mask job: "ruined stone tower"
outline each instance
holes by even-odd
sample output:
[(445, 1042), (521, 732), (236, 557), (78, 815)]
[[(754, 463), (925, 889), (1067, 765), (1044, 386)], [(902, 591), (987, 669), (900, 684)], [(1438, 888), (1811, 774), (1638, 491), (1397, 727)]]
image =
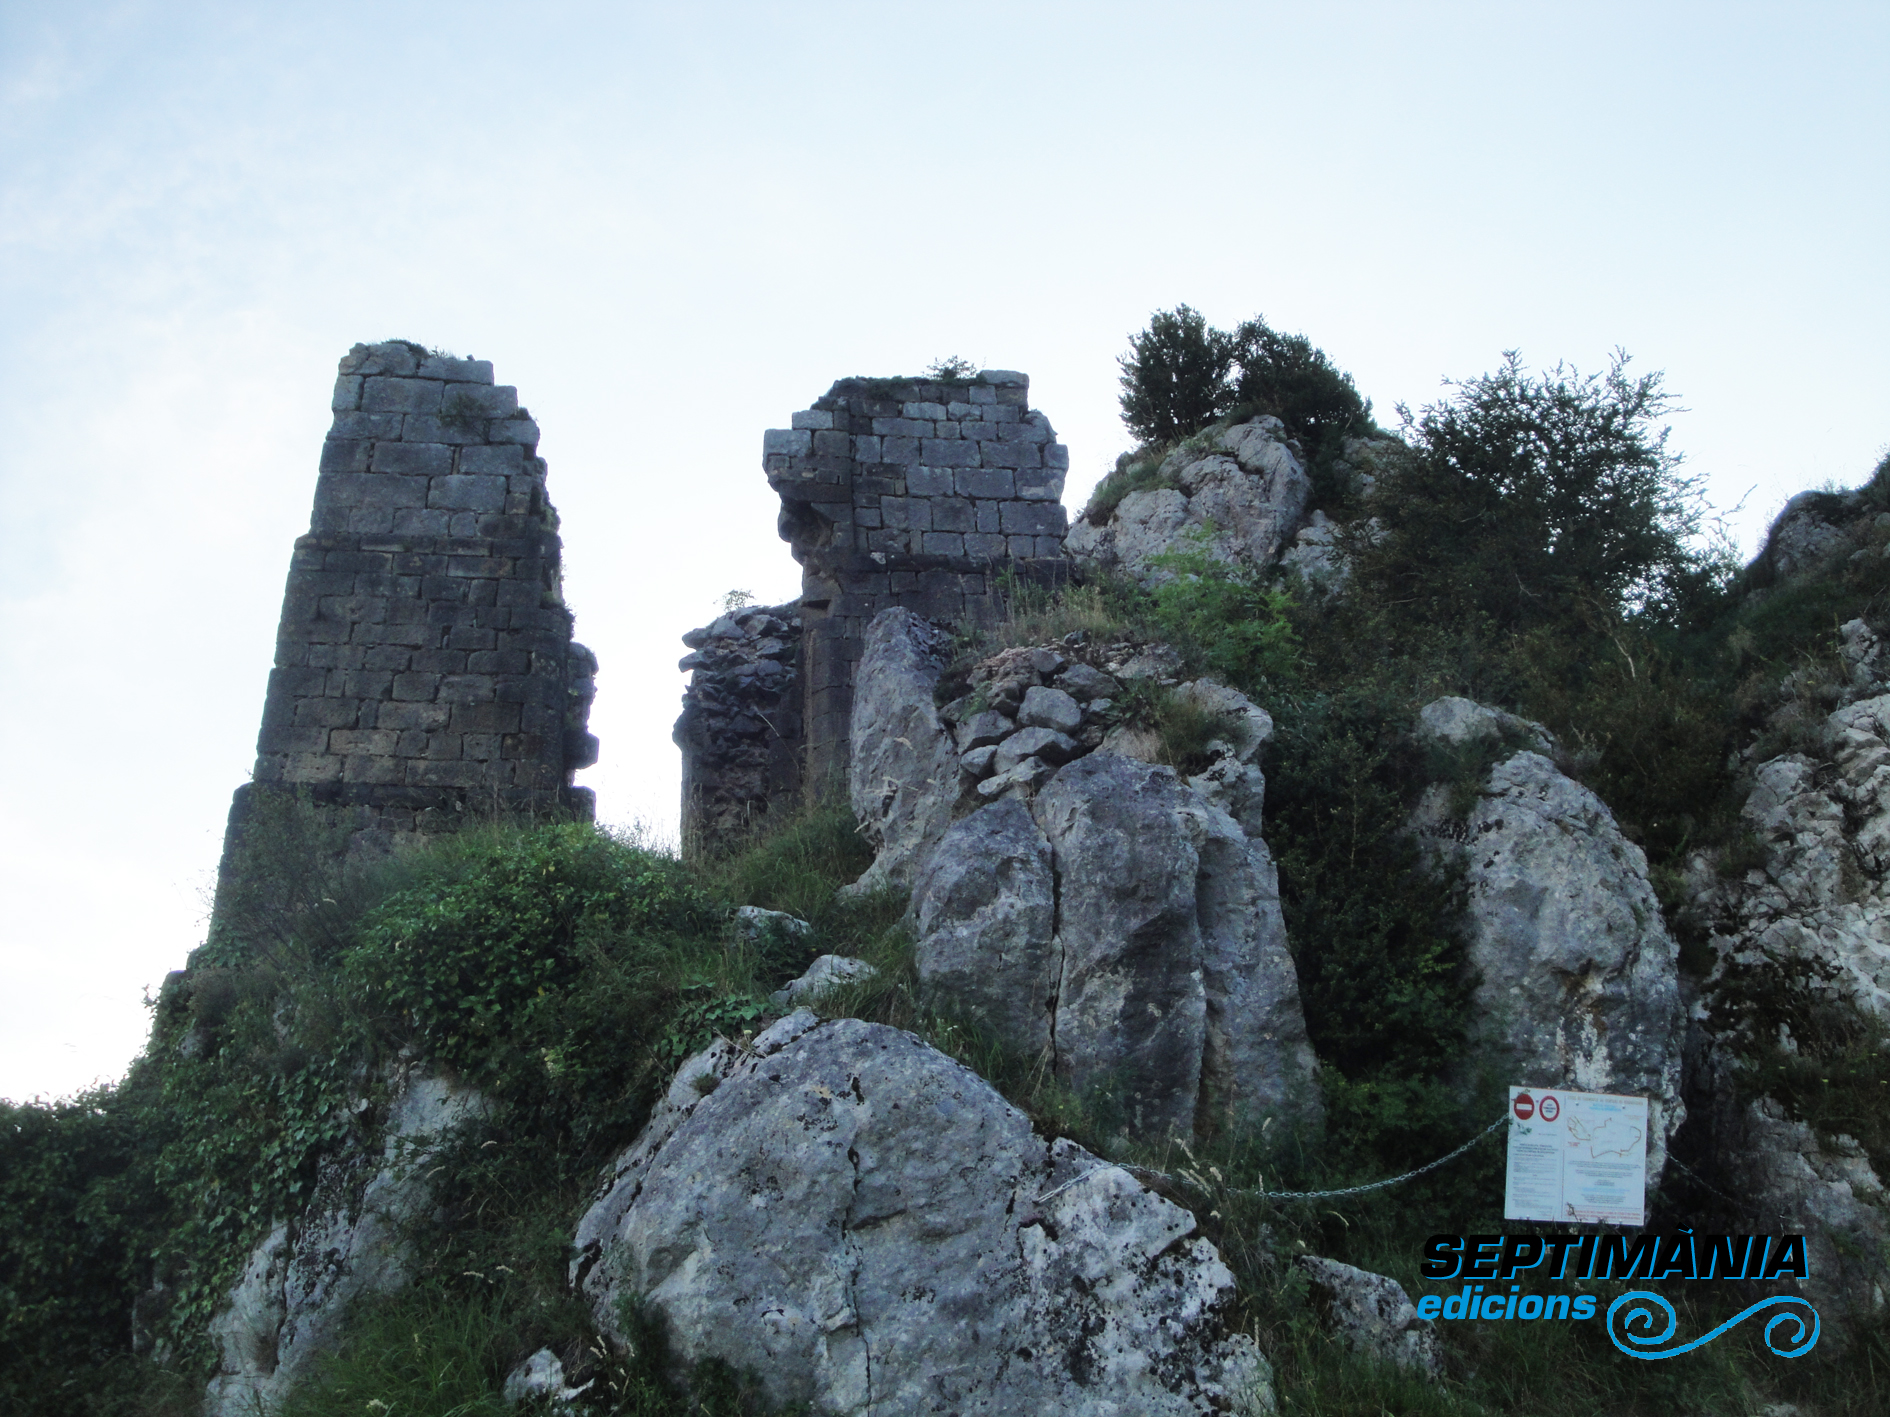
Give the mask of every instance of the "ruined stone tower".
[(257, 792), (300, 790), (347, 821), (352, 850), (384, 850), (408, 838), (453, 830), (469, 814), (592, 817), (592, 795), (571, 785), (573, 771), (596, 761), (596, 740), (586, 731), (596, 660), (572, 639), (572, 615), (561, 601), (558, 520), (545, 492), (546, 464), (535, 455), (539, 432), (510, 386), (495, 386), (490, 362), (437, 356), (404, 341), (355, 346), (341, 361), (308, 534), (294, 544), (252, 782), (235, 794), (225, 861)]
[(854, 676), (866, 624), (881, 610), (898, 605), (947, 624), (985, 624), (1003, 615), (1002, 579), (1057, 584), (1068, 574), (1062, 548), (1068, 521), (1061, 500), (1069, 457), (1044, 415), (1028, 408), (1028, 377), (1019, 373), (991, 370), (963, 380), (844, 378), (785, 428), (764, 434), (764, 468), (782, 503), (778, 527), (804, 571), (799, 604), (733, 613), (684, 637), (693, 652), (681, 665), (695, 671), (674, 736), (684, 755), (683, 836), (686, 845), (712, 844), (745, 830), (773, 803), (844, 788)]

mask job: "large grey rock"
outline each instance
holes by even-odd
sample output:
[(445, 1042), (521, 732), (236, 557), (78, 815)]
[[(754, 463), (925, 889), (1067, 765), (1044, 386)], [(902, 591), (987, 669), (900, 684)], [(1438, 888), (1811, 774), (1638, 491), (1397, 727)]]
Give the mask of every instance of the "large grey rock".
[[(1056, 867), (1061, 972), (1055, 1023), (1057, 1070), (1079, 1089), (1102, 1087), (1119, 1090), (1131, 1130), (1144, 1137), (1193, 1134), (1266, 1113), (1309, 1120), (1318, 1114), (1314, 1069), (1278, 903), (1277, 878), (1263, 843), (1250, 840), (1234, 820), (1164, 768), (1098, 752), (1065, 768), (1041, 791), (1034, 808)], [(1205, 1098), (1216, 1099), (1218, 1115), (1203, 1114)]]
[(880, 973), (865, 960), (833, 954), (825, 954), (816, 958), (804, 973), (770, 995), (772, 1002), (781, 1007), (794, 1007), (815, 1002), (823, 995), (839, 988), (872, 980)]
[(1553, 752), (1557, 745), (1553, 734), (1543, 725), (1463, 697), (1445, 696), (1425, 705), (1418, 714), (1417, 735), (1421, 742), (1452, 748), (1462, 748), (1477, 744), (1500, 745), (1504, 740), (1527, 745), (1545, 755)]
[(1537, 752), (1522, 751), (1493, 766), (1462, 828), (1436, 836), (1442, 850), (1459, 854), (1466, 871), (1469, 957), (1481, 977), (1477, 992), (1480, 1035), (1507, 1056), (1511, 1083), (1641, 1095), (1650, 1098), (1649, 1187), (1663, 1172), (1668, 1142), (1686, 1115), (1680, 1088), (1684, 1017), (1677, 981), (1677, 950), (1647, 875), (1644, 853), (1623, 837), (1606, 805)]
[(1733, 923), (1719, 941), (1727, 949), (1829, 967), (1831, 988), (1862, 1008), (1890, 1021), (1890, 792), (1890, 695), (1849, 704), (1828, 716), (1817, 756), (1794, 752), (1760, 764), (1742, 814), (1765, 851), (1765, 863), (1734, 892)]
[(1062, 689), (1034, 686), (1026, 691), (1018, 717), (1020, 726), (1047, 728), (1063, 734), (1072, 734), (1081, 726), (1083, 711), (1074, 698)]
[(409, 1074), (398, 1089), (377, 1151), (349, 1153), (323, 1166), (310, 1204), (301, 1215), (280, 1221), (252, 1253), (225, 1309), (209, 1323), (220, 1370), (208, 1385), (205, 1417), (252, 1417), (257, 1410), (274, 1411), (316, 1357), (335, 1348), (349, 1308), (357, 1299), (392, 1292), (408, 1283), (415, 1261), (402, 1232), (427, 1212), (432, 1192), (426, 1173), (442, 1142), (456, 1127), (485, 1113), (484, 1098), (439, 1078)]
[(1427, 1376), (1439, 1374), (1443, 1366), (1441, 1347), (1432, 1323), (1420, 1318), (1402, 1285), (1391, 1278), (1320, 1256), (1304, 1255), (1296, 1263), (1309, 1281), (1309, 1297), (1322, 1323), (1354, 1351)]
[(1067, 1141), (1048, 1144), (982, 1080), (905, 1032), (846, 1018), (790, 1031), (787, 1041), (745, 1054), (724, 1043), (687, 1063), (642, 1137), (618, 1159), (604, 1192), (579, 1223), (573, 1277), (604, 1333), (623, 1345), (619, 1300), (634, 1295), (664, 1315), (677, 1356), (690, 1365), (714, 1356), (757, 1374), (773, 1402), (802, 1401), (827, 1414), (1060, 1413), (1091, 1417), (1272, 1411), (1268, 1369), (1250, 1337), (1228, 1331), (1234, 1280), (1188, 1214)]
[(1188, 441), (1165, 459), (1159, 474), (1163, 486), (1128, 494), (1109, 516), (1094, 522), (1086, 515), (1070, 529), (1065, 550), (1083, 566), (1153, 584), (1174, 574), (1152, 564), (1155, 558), (1175, 550), (1198, 549), (1217, 560), (1264, 569), (1272, 564), (1304, 520), (1311, 484), (1277, 418), (1263, 417)]
[(897, 607), (880, 612), (869, 625), (856, 677), (851, 724), (849, 793), (852, 808), (876, 854), (873, 863), (852, 889), (863, 892), (885, 886), (908, 888), (913, 872), (949, 825), (959, 786), (958, 750), (934, 703), (934, 687), (949, 657), (950, 639), (942, 630), (906, 609)]
[(915, 955), (922, 1002), (928, 1007), (968, 1017), (1024, 1056), (1054, 1058), (1052, 1031), (1060, 977), (1061, 952), (1056, 942), (1056, 884), (1049, 845), (1022, 801), (1012, 798), (984, 807), (953, 825), (914, 884), (913, 913), (919, 944)]

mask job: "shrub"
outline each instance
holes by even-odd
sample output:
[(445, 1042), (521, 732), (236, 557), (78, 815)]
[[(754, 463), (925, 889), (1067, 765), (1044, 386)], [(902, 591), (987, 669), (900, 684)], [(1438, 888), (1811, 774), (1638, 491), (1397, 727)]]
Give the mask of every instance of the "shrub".
[(1335, 454), (1346, 436), (1373, 430), (1370, 402), (1360, 396), (1350, 375), (1339, 369), (1303, 335), (1284, 335), (1271, 329), (1261, 317), (1243, 322), (1232, 336), (1233, 360), (1240, 370), (1231, 399), (1239, 412), (1277, 416), (1294, 436), (1300, 438), (1315, 464)]
[(1171, 311), (1156, 311), (1145, 331), (1130, 337), (1131, 352), (1120, 359), (1121, 409), (1124, 424), (1145, 443), (1169, 443), (1193, 433), (1224, 411), (1228, 397), (1228, 374), (1234, 351), (1231, 336), (1208, 326), (1200, 314), (1184, 304)]
[(1404, 437), (1415, 451), (1397, 477), (1381, 482), (1373, 497), (1384, 517), (1385, 533), (1357, 555), (1360, 583), (1385, 601), (1416, 607), (1411, 613), (1465, 627), (1484, 623), (1500, 632), (1574, 620), (1585, 611), (1607, 618), (1672, 603), (1698, 559), (1688, 544), (1702, 523), (1697, 480), (1678, 474), (1679, 457), (1666, 449), (1667, 429), (1653, 426), (1673, 406), (1658, 373), (1629, 378), (1626, 354), (1617, 354), (1606, 375), (1583, 375), (1559, 366), (1539, 376), (1528, 374), (1512, 351), (1497, 372), (1457, 383), (1454, 398), (1405, 416)]

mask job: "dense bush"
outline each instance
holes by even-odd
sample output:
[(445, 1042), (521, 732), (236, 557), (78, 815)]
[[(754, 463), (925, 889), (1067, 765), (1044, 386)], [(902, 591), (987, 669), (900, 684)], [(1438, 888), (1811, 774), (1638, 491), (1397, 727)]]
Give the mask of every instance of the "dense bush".
[(1184, 304), (1173, 311), (1156, 312), (1146, 330), (1130, 337), (1131, 352), (1121, 358), (1121, 410), (1125, 425), (1146, 443), (1167, 443), (1182, 438), (1211, 422), (1225, 407), (1229, 393), (1228, 376), (1234, 348), (1230, 335), (1207, 326), (1203, 316)]

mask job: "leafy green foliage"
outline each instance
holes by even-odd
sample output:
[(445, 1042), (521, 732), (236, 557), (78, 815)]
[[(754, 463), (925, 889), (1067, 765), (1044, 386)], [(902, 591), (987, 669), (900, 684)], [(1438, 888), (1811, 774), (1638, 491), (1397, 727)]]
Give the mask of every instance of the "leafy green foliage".
[(568, 991), (575, 975), (607, 941), (699, 931), (714, 919), (714, 908), (676, 862), (621, 846), (585, 825), (546, 828), (498, 847), (460, 879), (422, 884), (393, 897), (369, 918), (347, 960), (347, 969), (412, 1027), (429, 1054), (483, 1082), (514, 1067), (519, 1049), (584, 1050), (579, 1035), (553, 1026), (541, 1001)]
[(1370, 402), (1360, 396), (1351, 376), (1338, 368), (1303, 335), (1282, 335), (1258, 317), (1242, 323), (1232, 335), (1233, 363), (1240, 369), (1232, 390), (1232, 403), (1237, 413), (1278, 416), (1292, 434), (1301, 439), (1315, 463), (1336, 452), (1345, 437), (1373, 431)]
[(1230, 336), (1208, 326), (1200, 314), (1184, 304), (1173, 311), (1156, 311), (1145, 331), (1130, 337), (1131, 352), (1120, 359), (1121, 409), (1124, 424), (1146, 443), (1170, 443), (1203, 427), (1223, 411), (1228, 394), (1227, 380), (1234, 349)]
[(1229, 683), (1255, 687), (1287, 679), (1294, 673), (1298, 640), (1288, 613), (1293, 602), (1290, 592), (1251, 566), (1228, 564), (1210, 555), (1204, 546), (1213, 528), (1203, 527), (1192, 546), (1153, 558), (1152, 565), (1173, 575), (1153, 590), (1154, 620), (1171, 639), (1194, 648), (1202, 668)]
[(1496, 372), (1455, 384), (1456, 397), (1405, 417), (1404, 437), (1415, 453), (1398, 476), (1382, 481), (1373, 498), (1384, 510), (1384, 534), (1358, 551), (1362, 583), (1388, 603), (1409, 604), (1431, 621), (1504, 632), (1571, 622), (1585, 610), (1605, 617), (1674, 606), (1696, 561), (1687, 544), (1700, 528), (1697, 481), (1681, 476), (1658, 419), (1673, 408), (1658, 373), (1629, 378), (1626, 355), (1617, 355), (1606, 374), (1584, 376), (1561, 367), (1531, 376), (1512, 352)]

